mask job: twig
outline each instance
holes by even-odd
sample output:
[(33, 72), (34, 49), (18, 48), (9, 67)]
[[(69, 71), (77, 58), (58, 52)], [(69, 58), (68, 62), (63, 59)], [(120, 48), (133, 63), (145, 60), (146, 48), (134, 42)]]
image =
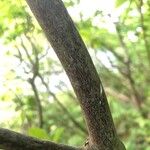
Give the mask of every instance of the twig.
[(30, 79), (29, 78), (29, 83), (30, 83), (33, 90), (35, 96), (35, 100), (38, 112), (39, 122), (39, 127), (42, 128), (43, 126), (43, 121), (44, 123), (43, 118), (43, 111), (40, 96), (39, 98), (38, 90), (37, 89), (34, 80), (35, 82), (34, 78)]
[(130, 84), (130, 86), (132, 90), (134, 98), (134, 100), (136, 104), (140, 111), (140, 112), (142, 111), (141, 107), (142, 101), (141, 103), (141, 98), (139, 97), (141, 97), (136, 88), (136, 86), (134, 78), (132, 77), (131, 64), (131, 60), (128, 53), (128, 49), (125, 42), (124, 41), (122, 36), (120, 30), (119, 24), (114, 24), (116, 25), (116, 29), (117, 33), (120, 43), (120, 44), (124, 51), (126, 55), (126, 61), (125, 59), (124, 63), (126, 67), (125, 69), (127, 70), (124, 72), (121, 71), (121, 68), (120, 70), (120, 74), (121, 72), (123, 76), (124, 75), (128, 80)]
[(66, 108), (57, 98), (53, 92), (51, 92), (48, 86), (41, 75), (40, 74), (38, 75), (41, 80), (43, 84), (46, 88), (48, 92), (54, 99), (60, 107), (67, 115), (72, 122), (73, 122), (76, 127), (77, 127), (83, 132), (87, 134), (87, 130), (81, 125), (79, 125), (81, 124), (77, 122), (74, 118), (69, 112)]
[(144, 16), (142, 12), (143, 0), (139, 0), (139, 6), (136, 2), (138, 8), (139, 14), (140, 12), (140, 17), (141, 25), (143, 33), (143, 37), (145, 48), (147, 53), (147, 57), (149, 64), (150, 67), (150, 54), (149, 41), (148, 42), (147, 37), (145, 29), (144, 20)]
[(34, 64), (34, 63), (29, 53), (28, 52), (28, 51), (25, 45), (24, 44), (23, 40), (22, 39), (23, 38), (20, 38), (21, 40), (21, 45), (23, 48), (27, 56), (27, 57), (32, 65)]
[(130, 12), (131, 5), (133, 0), (130, 0), (128, 8), (126, 9), (126, 13), (121, 22), (123, 24), (124, 24), (128, 16), (129, 10)]

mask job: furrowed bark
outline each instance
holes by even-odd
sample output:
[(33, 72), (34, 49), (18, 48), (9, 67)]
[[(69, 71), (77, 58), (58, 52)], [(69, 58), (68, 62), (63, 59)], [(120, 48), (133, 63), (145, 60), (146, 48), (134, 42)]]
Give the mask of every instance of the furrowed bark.
[(51, 44), (63, 66), (70, 80), (78, 99), (83, 111), (85, 118), (88, 130), (89, 136), (89, 142), (87, 145), (87, 149), (91, 149), (96, 150), (96, 149), (103, 150), (120, 150), (124, 149), (124, 147), (117, 137), (117, 135), (109, 108), (107, 100), (103, 87), (96, 70), (91, 59), (86, 47), (80, 36), (62, 1), (60, 0), (26, 0), (33, 13), (38, 21), (46, 36), (48, 40)]

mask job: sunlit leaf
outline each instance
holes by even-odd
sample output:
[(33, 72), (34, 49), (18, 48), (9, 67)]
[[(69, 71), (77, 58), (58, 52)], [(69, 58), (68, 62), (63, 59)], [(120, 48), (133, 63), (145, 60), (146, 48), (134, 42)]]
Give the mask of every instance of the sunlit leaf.
[(47, 139), (48, 141), (49, 137), (49, 136), (45, 130), (40, 128), (34, 127), (30, 128), (28, 130), (28, 135), (42, 139)]

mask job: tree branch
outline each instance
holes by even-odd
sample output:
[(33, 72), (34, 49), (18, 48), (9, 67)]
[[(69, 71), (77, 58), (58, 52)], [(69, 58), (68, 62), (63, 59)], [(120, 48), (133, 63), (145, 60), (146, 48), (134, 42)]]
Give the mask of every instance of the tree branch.
[(35, 16), (45, 33), (49, 41), (54, 49), (66, 72), (70, 80), (82, 108), (85, 118), (88, 129), (89, 135), (89, 141), (88, 148), (94, 147), (94, 149), (113, 149), (117, 150), (124, 149), (124, 147), (117, 137), (116, 132), (112, 118), (109, 108), (106, 96), (101, 82), (85, 45), (81, 38), (61, 0), (26, 0), (31, 9)]
[(82, 150), (82, 148), (77, 148), (65, 145), (59, 144), (49, 141), (40, 140), (36, 138), (31, 137), (12, 131), (6, 129), (0, 128), (0, 148), (7, 150)]

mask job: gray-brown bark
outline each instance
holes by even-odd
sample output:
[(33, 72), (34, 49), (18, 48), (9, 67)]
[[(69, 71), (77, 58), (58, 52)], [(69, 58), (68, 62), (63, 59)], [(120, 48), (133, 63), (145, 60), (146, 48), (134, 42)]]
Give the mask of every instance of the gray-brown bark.
[(0, 128), (0, 148), (7, 150), (82, 150), (79, 148), (75, 148), (70, 146), (59, 144), (57, 144), (53, 142), (48, 141), (44, 141), (31, 137), (26, 136), (19, 133), (14, 132), (6, 129)]
[(90, 140), (89, 145), (98, 145), (99, 148), (104, 149), (111, 149), (113, 144), (114, 139), (117, 137), (113, 122), (109, 108), (104, 90), (95, 68), (87, 50), (84, 43), (76, 29), (61, 0), (26, 0), (32, 11), (39, 23), (55, 51), (65, 70), (70, 80), (76, 94), (78, 98), (84, 114), (86, 121), (88, 129)]

